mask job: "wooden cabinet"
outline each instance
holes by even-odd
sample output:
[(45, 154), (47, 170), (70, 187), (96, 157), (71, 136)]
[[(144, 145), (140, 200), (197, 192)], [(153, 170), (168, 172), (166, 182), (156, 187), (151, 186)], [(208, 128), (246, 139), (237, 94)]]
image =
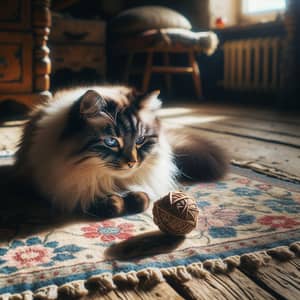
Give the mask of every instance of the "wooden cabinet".
[(53, 74), (59, 70), (67, 69), (75, 72), (79, 72), (84, 69), (91, 69), (96, 71), (99, 78), (103, 79), (105, 76), (106, 65), (105, 46), (106, 41), (105, 34), (106, 29), (105, 22), (98, 20), (86, 20), (69, 18), (55, 17), (53, 20), (52, 30), (49, 39), (49, 43), (51, 51), (52, 71)]
[(105, 42), (105, 22), (98, 20), (90, 20), (74, 19), (72, 18), (68, 19), (60, 17), (54, 18), (53, 17), (53, 22), (52, 31), (50, 36), (50, 40), (56, 43), (64, 43), (73, 42), (83, 44), (91, 43), (100, 45), (104, 46)]
[(30, 1), (26, 0), (1, 0), (0, 3), (1, 8), (0, 11), (0, 28), (6, 30), (20, 30), (22, 31), (30, 28), (31, 22), (30, 16), (31, 12)]
[(66, 68), (71, 70), (77, 72), (84, 68), (95, 69), (100, 76), (105, 76), (105, 54), (104, 47), (100, 46), (72, 45), (56, 45), (51, 48), (52, 52), (51, 59), (53, 62), (53, 73), (58, 70)]
[(14, 100), (22, 103), (30, 107), (52, 96), (49, 91), (50, 60), (48, 56), (49, 50), (47, 47), (47, 38), (51, 20), (49, 8), (49, 0), (0, 0), (0, 97), (0, 101), (9, 100)]
[(32, 35), (28, 34), (12, 33), (0, 33), (0, 91), (8, 93), (12, 91), (25, 92), (31, 93), (33, 83), (31, 79), (32, 77), (32, 48), (33, 44), (32, 39)]

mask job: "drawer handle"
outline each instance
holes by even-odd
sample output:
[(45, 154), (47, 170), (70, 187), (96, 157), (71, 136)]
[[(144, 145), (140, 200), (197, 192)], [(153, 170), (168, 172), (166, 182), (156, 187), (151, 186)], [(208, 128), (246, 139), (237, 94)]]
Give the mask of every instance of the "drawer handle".
[(90, 33), (86, 32), (78, 33), (73, 33), (65, 31), (63, 33), (65, 37), (71, 40), (82, 40)]

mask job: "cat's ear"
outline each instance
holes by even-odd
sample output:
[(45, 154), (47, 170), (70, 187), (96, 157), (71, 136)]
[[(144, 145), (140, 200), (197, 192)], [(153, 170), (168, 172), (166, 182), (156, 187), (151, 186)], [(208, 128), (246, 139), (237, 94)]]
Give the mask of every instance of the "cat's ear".
[(98, 115), (106, 104), (106, 102), (102, 96), (95, 91), (93, 90), (88, 90), (80, 99), (80, 114), (88, 118), (90, 117), (94, 117)]
[(158, 90), (156, 90), (144, 95), (139, 95), (141, 96), (137, 97), (136, 104), (139, 110), (144, 110), (144, 109), (148, 111), (153, 111), (153, 112), (161, 108), (162, 103), (159, 99), (158, 97), (160, 93), (160, 91)]

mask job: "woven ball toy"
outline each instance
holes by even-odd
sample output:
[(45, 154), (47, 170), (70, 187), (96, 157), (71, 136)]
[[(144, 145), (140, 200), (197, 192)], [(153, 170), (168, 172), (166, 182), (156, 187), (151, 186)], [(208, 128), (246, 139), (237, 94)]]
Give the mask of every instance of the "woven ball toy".
[(199, 210), (194, 199), (182, 192), (177, 191), (175, 192), (171, 192), (154, 203), (153, 210), (154, 223), (160, 228), (160, 230), (166, 233), (174, 235), (184, 235), (192, 231), (197, 225)]

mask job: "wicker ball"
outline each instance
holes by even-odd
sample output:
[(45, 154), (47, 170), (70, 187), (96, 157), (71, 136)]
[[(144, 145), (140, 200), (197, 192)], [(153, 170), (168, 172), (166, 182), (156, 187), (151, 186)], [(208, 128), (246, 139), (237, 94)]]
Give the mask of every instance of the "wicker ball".
[(153, 210), (154, 222), (163, 232), (174, 235), (184, 235), (192, 231), (197, 225), (199, 210), (194, 199), (187, 195), (182, 192), (176, 192), (171, 192), (154, 203)]

